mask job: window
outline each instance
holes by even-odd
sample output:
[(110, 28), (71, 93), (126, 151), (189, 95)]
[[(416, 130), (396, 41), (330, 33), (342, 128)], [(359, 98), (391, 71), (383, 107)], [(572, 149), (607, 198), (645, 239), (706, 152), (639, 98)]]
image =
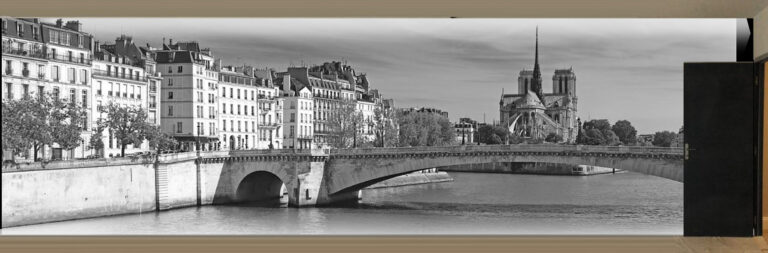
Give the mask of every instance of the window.
[(290, 122), (295, 122), (295, 113), (291, 113)]
[(82, 105), (84, 108), (88, 108), (88, 91), (86, 90), (82, 90)]
[(33, 39), (37, 40), (39, 37), (39, 28), (35, 26), (31, 27), (33, 28)]
[(17, 34), (19, 37), (23, 37), (24, 35), (24, 28), (23, 23), (17, 21)]
[(53, 90), (53, 91), (52, 95), (54, 99), (59, 99), (60, 97), (60, 92), (58, 87), (54, 87)]
[(237, 99), (240, 99), (240, 89), (237, 89)]
[(168, 99), (173, 99), (173, 92), (168, 92)]
[(225, 114), (226, 114), (226, 110), (227, 112), (226, 107), (226, 103), (223, 103), (222, 106), (222, 113)]
[(234, 98), (233, 97), (234, 92), (233, 94), (233, 88), (230, 88), (230, 98)]
[(227, 126), (226, 122), (227, 124), (226, 120), (224, 120), (222, 121), (223, 125), (222, 123), (223, 129), (225, 132), (226, 130), (226, 124)]
[(168, 69), (168, 73), (173, 73), (172, 70), (172, 66), (169, 66)]
[(237, 114), (240, 115), (241, 113), (241, 105), (238, 105), (237, 108)]
[(38, 86), (38, 97), (39, 99), (43, 99), (44, 97), (44, 86)]
[(88, 73), (87, 75), (87, 70), (83, 69), (84, 70), (81, 70), (80, 76), (81, 84), (87, 84), (87, 79)]
[(182, 122), (177, 122), (177, 127), (176, 131), (177, 130), (176, 132), (178, 133), (182, 133)]
[(70, 101), (68, 102), (72, 103), (75, 103), (76, 101), (76, 90), (74, 89), (70, 89), (70, 98), (69, 96)]
[(28, 97), (29, 89), (29, 85), (27, 84), (23, 84), (22, 87), (23, 91), (23, 95), (25, 98)]
[(73, 68), (68, 68), (68, 77), (69, 83), (74, 84), (76, 80), (75, 71), (75, 69)]
[(178, 66), (177, 72), (180, 73), (184, 72), (183, 71), (183, 66)]
[(54, 81), (59, 81), (60, 79), (60, 77), (59, 66), (52, 66), (51, 73), (53, 75), (51, 75)]
[(13, 99), (13, 84), (11, 83), (6, 83), (6, 90), (7, 98), (9, 99)]
[(295, 127), (296, 126), (290, 126), (290, 136), (288, 137), (294, 137)]
[(141, 91), (141, 87), (136, 87), (137, 89), (137, 95), (136, 93), (137, 99), (141, 99), (142, 95), (141, 97), (142, 92)]
[(226, 97), (226, 88), (225, 88), (223, 89), (222, 90), (222, 97)]
[(128, 97), (128, 91), (127, 84), (123, 84), (123, 97), (126, 98)]
[(168, 106), (169, 111), (168, 112), (168, 116), (173, 116), (173, 106)]
[(173, 86), (173, 79), (170, 79), (169, 77), (168, 82), (168, 86)]
[(232, 120), (230, 120), (230, 131), (234, 131), (234, 121)]
[(255, 107), (253, 106), (251, 106), (251, 115), (254, 116), (255, 116)]

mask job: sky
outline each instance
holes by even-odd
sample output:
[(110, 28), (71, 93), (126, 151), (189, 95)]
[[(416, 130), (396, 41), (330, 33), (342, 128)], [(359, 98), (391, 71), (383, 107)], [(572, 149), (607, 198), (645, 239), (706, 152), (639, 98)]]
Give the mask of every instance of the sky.
[(366, 73), (373, 88), (379, 89), (383, 96), (394, 99), (396, 107), (433, 107), (448, 111), (452, 121), (465, 117), (488, 123), (499, 119), (499, 100), (503, 88), (506, 93), (517, 93), (517, 78), (521, 69), (533, 69), (536, 26), (539, 30), (539, 58), (545, 94), (552, 91), (552, 76), (555, 69), (572, 67), (577, 77), (578, 115), (583, 121), (592, 119), (629, 120), (641, 135), (664, 130), (676, 131), (683, 125), (683, 62), (736, 61), (736, 19), (372, 19), (224, 18), (70, 18), (82, 21), (84, 30), (94, 35), (97, 40), (113, 43), (120, 34), (133, 36), (135, 43), (160, 47), (164, 38), (179, 41), (198, 41), (202, 47), (212, 48), (215, 56), (223, 60), (224, 65), (249, 65), (283, 71), (290, 66), (314, 65), (329, 61), (345, 61), (359, 73)]

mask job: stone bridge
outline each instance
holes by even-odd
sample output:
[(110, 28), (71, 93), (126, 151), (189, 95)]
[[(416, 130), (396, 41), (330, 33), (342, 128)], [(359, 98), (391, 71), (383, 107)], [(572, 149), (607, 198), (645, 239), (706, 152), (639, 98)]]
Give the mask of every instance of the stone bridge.
[(212, 204), (256, 201), (279, 198), (283, 183), (291, 206), (308, 206), (357, 201), (361, 189), (378, 182), (401, 175), (424, 169), (454, 165), (506, 162), (539, 162), (601, 166), (652, 175), (683, 182), (683, 150), (679, 148), (612, 146), (539, 145), (506, 145), (427, 147), (312, 150), (257, 150), (201, 153), (196, 162), (203, 171), (211, 169), (220, 172), (215, 183), (215, 193), (212, 200)]
[(683, 154), (681, 149), (670, 148), (575, 146), (569, 145), (499, 145), (495, 146), (467, 146), (322, 150), (265, 150), (192, 152), (136, 157), (59, 161), (47, 163), (4, 163), (2, 170), (2, 227), (111, 215), (163, 210), (187, 206), (249, 202), (273, 202), (287, 198), (290, 206), (309, 206), (357, 202), (360, 189), (380, 181), (411, 172), (429, 168), (454, 165), (506, 162), (538, 162), (591, 165), (627, 170), (666, 178), (683, 182)]

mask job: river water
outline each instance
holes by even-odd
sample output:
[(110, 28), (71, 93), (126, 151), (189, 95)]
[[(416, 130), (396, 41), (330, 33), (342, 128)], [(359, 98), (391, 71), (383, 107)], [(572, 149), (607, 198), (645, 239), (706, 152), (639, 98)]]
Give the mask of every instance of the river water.
[(442, 183), (364, 190), (361, 203), (354, 207), (320, 208), (275, 208), (240, 206), (214, 206), (192, 207), (154, 213), (135, 214), (59, 222), (2, 229), (0, 233), (7, 235), (29, 234), (62, 235), (136, 235), (157, 234), (254, 235), (317, 234), (361, 235), (378, 234), (482, 234), (543, 235), (547, 234), (606, 235), (681, 235), (683, 230), (683, 183), (635, 173), (623, 173), (587, 176), (559, 176), (465, 173), (452, 172), (455, 181)]

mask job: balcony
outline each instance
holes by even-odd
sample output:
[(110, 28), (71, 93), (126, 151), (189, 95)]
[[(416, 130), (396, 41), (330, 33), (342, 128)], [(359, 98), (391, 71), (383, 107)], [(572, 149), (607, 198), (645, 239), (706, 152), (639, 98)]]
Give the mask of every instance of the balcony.
[(46, 54), (41, 50), (32, 50), (14, 49), (8, 46), (4, 46), (6, 47), (2, 47), (2, 54), (7, 55), (5, 54), (13, 55), (29, 57), (35, 58), (44, 59), (46, 58)]
[(271, 96), (267, 96), (262, 94), (259, 94), (257, 97), (257, 99), (261, 102), (275, 102), (275, 97)]
[(258, 125), (259, 127), (264, 128), (270, 129), (274, 129), (278, 127), (278, 124), (273, 122), (266, 123), (262, 122), (259, 122)]
[(309, 135), (299, 135), (295, 137), (296, 139), (305, 140), (312, 140), (313, 138), (313, 136)]
[(90, 58), (84, 58), (67, 55), (63, 55), (57, 54), (49, 53), (46, 55), (46, 59), (64, 62), (82, 64), (87, 65), (91, 65), (92, 61)]
[[(92, 70), (93, 75), (96, 76), (115, 78), (119, 79), (126, 80), (141, 82), (146, 82), (147, 80), (146, 76), (134, 75), (131, 79), (131, 76), (121, 75), (120, 75), (116, 72), (109, 72), (109, 71), (94, 69), (96, 70)], [(153, 92), (156, 90), (152, 90)]]

